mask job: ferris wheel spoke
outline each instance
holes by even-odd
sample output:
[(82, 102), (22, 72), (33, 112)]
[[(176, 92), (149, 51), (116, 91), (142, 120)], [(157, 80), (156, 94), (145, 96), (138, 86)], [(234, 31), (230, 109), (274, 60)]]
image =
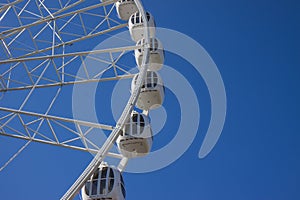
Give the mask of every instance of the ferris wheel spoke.
[[(31, 49), (26, 50), (32, 52), (24, 55), (18, 56), (17, 57), (21, 58), (30, 56), (43, 53), (53, 49), (60, 48), (60, 47), (73, 45), (74, 43), (79, 42), (96, 37), (102, 35), (107, 34), (110, 32), (123, 28), (127, 26), (127, 24), (121, 24), (116, 26), (115, 26), (108, 29), (97, 32), (92, 34), (88, 34), (84, 36), (78, 37), (80, 35), (76, 35), (78, 38), (71, 40), (59, 43), (52, 46), (51, 46), (37, 50)], [(2, 37), (2, 39), (0, 38), (2, 42), (4, 52), (7, 54), (9, 54), (9, 58), (11, 58), (13, 57), (9, 47), (6, 43)], [(14, 42), (18, 36), (18, 34), (16, 37), (12, 39), (9, 44), (13, 44), (11, 43)], [(38, 41), (46, 43), (48, 41), (39, 40)], [(66, 35), (71, 35), (75, 36), (75, 34), (66, 33), (68, 34)], [(49, 41), (48, 43), (51, 44), (53, 44)], [(19, 49), (17, 48), (12, 48), (15, 49)], [(21, 49), (23, 48), (18, 48)], [(22, 49), (25, 50), (27, 49)]]
[[(0, 61), (1, 68), (0, 73), (0, 77), (1, 83), (0, 92), (4, 92), (16, 90), (24, 90), (31, 89), (35, 85), (35, 88), (41, 88), (63, 86), (67, 85), (82, 84), (96, 82), (100, 82), (132, 78), (134, 74), (127, 70), (120, 67), (118, 63), (124, 54), (140, 47), (141, 46), (126, 46), (128, 47), (123, 47), (81, 52), (43, 56), (30, 57), (24, 58), (13, 58)], [(90, 59), (99, 63), (99, 67), (89, 66), (86, 64)], [(78, 75), (78, 65), (80, 62), (84, 72)], [(45, 74), (38, 73), (46, 67), (48, 68)], [(39, 79), (43, 82), (35, 84), (35, 79)], [(101, 58), (101, 54), (108, 58)], [(113, 53), (118, 54), (113, 56)]]
[[(3, 136), (18, 139), (25, 140), (37, 143), (45, 144), (59, 147), (71, 149), (90, 153), (95, 154), (99, 151), (99, 147), (95, 148), (94, 145), (86, 146), (84, 144), (80, 145), (76, 144), (69, 144), (65, 142), (58, 142), (51, 140), (42, 139), (34, 138), (18, 134), (14, 134), (5, 132), (0, 128), (0, 136)], [(124, 157), (120, 154), (112, 152), (108, 152), (107, 155), (109, 157), (122, 160)], [(82, 140), (79, 138), (75, 138), (71, 141)]]
[[(13, 109), (10, 108), (0, 107), (0, 112), (6, 112), (13, 113), (19, 115), (23, 115), (35, 117), (42, 119), (52, 120), (56, 122), (64, 122), (71, 123), (82, 126), (91, 127), (105, 130), (109, 130), (109, 131), (113, 130), (114, 127), (113, 126), (96, 123), (79, 120), (60, 117), (49, 115), (42, 114), (31, 112)], [(33, 120), (30, 121), (25, 124), (25, 125), (30, 124)]]
[[(74, 11), (73, 11), (59, 15), (62, 12), (66, 10), (66, 9), (62, 10), (62, 9), (52, 14), (52, 16), (44, 16), (46, 17), (38, 16), (34, 16), (37, 14), (32, 14), (33, 16), (41, 18), (37, 20), (36, 20), (31, 23), (30, 23), (16, 27), (4, 29), (2, 26), (2, 32), (0, 32), (1, 38), (2, 39), (12, 36), (12, 35), (30, 28), (35, 27), (42, 24), (49, 23), (55, 21), (60, 20), (65, 23), (62, 23), (61, 29), (65, 28), (77, 15), (81, 14), (90, 15), (88, 16), (100, 17), (104, 19), (109, 17), (108, 16), (102, 15), (97, 14), (97, 15), (87, 12), (110, 4), (107, 2), (104, 3), (98, 3), (94, 5), (87, 7)], [(22, 16), (18, 16), (23, 13), (24, 10), (22, 9), (19, 14), (16, 10), (16, 16), (19, 20), (22, 19)], [(70, 19), (66, 20), (63, 19), (70, 17), (72, 17)], [(120, 22), (114, 21), (118, 24)]]
[[(0, 33), (0, 35), (4, 35), (7, 34), (21, 31), (28, 28), (42, 24), (46, 22), (55, 21), (55, 20), (67, 17), (81, 13), (84, 13), (91, 10), (96, 9), (100, 7), (106, 6), (113, 3), (119, 1), (117, 0), (106, 1), (102, 3), (99, 3), (73, 11), (59, 15), (60, 14), (65, 11), (74, 7), (83, 2), (82, 0), (78, 0), (77, 2), (73, 3), (73, 4), (63, 8), (59, 8), (57, 12), (52, 13), (52, 16), (49, 15), (41, 18), (32, 23), (6, 30)], [(23, 2), (23, 0), (18, 0), (14, 2), (9, 4), (5, 4), (4, 6), (0, 7), (0, 12), (4, 11), (18, 3)], [(29, 2), (30, 2), (29, 0), (17, 15), (21, 15), (24, 11), (28, 12), (27, 7)], [(1, 37), (4, 38), (6, 37)]]
[[(0, 26), (0, 37), (3, 55), (5, 55), (9, 58), (21, 58), (40, 54), (53, 55), (66, 50), (70, 49), (73, 44), (118, 30), (127, 26), (127, 23), (121, 23), (110, 17), (111, 13), (112, 12), (106, 13), (105, 5), (106, 6), (116, 1), (108, 1), (103, 3), (99, 3), (66, 13), (61, 14), (62, 12), (60, 8), (57, 12), (49, 9), (44, 3), (36, 4), (35, 6), (39, 12), (34, 11), (30, 12), (31, 7), (27, 4), (31, 1), (28, 1), (23, 8), (19, 8), (15, 5), (10, 6), (18, 24), (10, 24), (9, 21), (4, 21), (2, 26)], [(93, 21), (98, 23), (87, 26), (87, 21)], [(111, 22), (109, 25), (105, 25), (104, 21)], [(48, 12), (43, 13), (41, 7)], [(103, 11), (101, 11), (100, 7), (104, 7)], [(114, 8), (114, 4), (110, 9)], [(9, 26), (17, 26), (13, 27), (9, 28)], [(51, 33), (51, 37), (47, 36)], [(68, 8), (72, 8), (69, 5)], [(67, 8), (64, 8), (65, 12)], [(0, 60), (4, 60), (1, 57)], [(30, 15), (31, 17), (25, 16)]]
[[(101, 129), (102, 130), (112, 130), (114, 127), (107, 125), (65, 118), (48, 115), (44, 115), (31, 112), (22, 111), (6, 108), (0, 107), (0, 115), (2, 116), (0, 119), (0, 136), (4, 136), (19, 139), (45, 144), (66, 148), (82, 151), (88, 152), (96, 154), (100, 149), (102, 144), (96, 144), (89, 139), (89, 134), (97, 132)], [(125, 158), (120, 154), (112, 152), (108, 152), (107, 156), (121, 160)], [(43, 126), (43, 131), (38, 130)]]
[(126, 75), (121, 75), (103, 78), (97, 79), (86, 79), (74, 81), (58, 82), (40, 85), (32, 86), (34, 85), (29, 85), (23, 82), (21, 82), (14, 80), (9, 79), (9, 81), (13, 82), (19, 85), (24, 85), (26, 86), (12, 87), (6, 87), (5, 84), (1, 83), (4, 81), (2, 80), (1, 79), (0, 86), (0, 92), (16, 91), (21, 90), (29, 90), (33, 88), (33, 87), (37, 89), (41, 88), (58, 87), (64, 86), (81, 84), (96, 83), (110, 81), (114, 81), (124, 79), (131, 79), (133, 78), (135, 74), (130, 74)]
[[(110, 49), (95, 50), (91, 51), (79, 52), (70, 53), (62, 54), (50, 55), (33, 57), (19, 58), (13, 58), (5, 60), (0, 60), (0, 65), (3, 64), (13, 63), (18, 62), (23, 62), (37, 60), (43, 60), (59, 58), (68, 57), (80, 56), (84, 56), (98, 54), (107, 53), (111, 53), (122, 52), (122, 55), (124, 54), (123, 52), (130, 51), (141, 48), (141, 46), (126, 46), (128, 47), (108, 48)], [(120, 55), (118, 58), (119, 61), (120, 57)]]
[(56, 146), (72, 149), (76, 150), (89, 152), (93, 153), (97, 151), (96, 149), (87, 148), (82, 146), (70, 145), (53, 141), (50, 140), (46, 140), (40, 139), (24, 136), (17, 134), (7, 133), (1, 130), (0, 132), (0, 136), (10, 137), (12, 138), (24, 140), (30, 141), (38, 143), (46, 144)]
[[(4, 11), (10, 7), (18, 3), (24, 1), (22, 0), (16, 0), (10, 3), (7, 3), (0, 7), (0, 13)], [(2, 4), (1, 2), (0, 6)]]
[(98, 151), (102, 144), (96, 144), (89, 140), (89, 135), (99, 131), (100, 130), (104, 130), (109, 131), (113, 130), (113, 126), (85, 121), (66, 118), (31, 112), (24, 111), (8, 108), (0, 107), (0, 135), (21, 139), (42, 143), (58, 146), (66, 147), (84, 151), (88, 151), (94, 153)]
[[(83, 41), (89, 39), (99, 36), (104, 35), (116, 30), (121, 29), (127, 26), (127, 24), (121, 24), (116, 26), (115, 26), (108, 29), (103, 30), (95, 33), (86, 35), (78, 38), (60, 43), (53, 46), (48, 47), (35, 51), (30, 52), (32, 53), (28, 53), (24, 55), (20, 56), (21, 57), (19, 58), (26, 57), (38, 54), (44, 53), (53, 49), (53, 48), (56, 49), (61, 47), (73, 45), (75, 43)], [(66, 35), (73, 35), (74, 37), (74, 34), (67, 33)]]

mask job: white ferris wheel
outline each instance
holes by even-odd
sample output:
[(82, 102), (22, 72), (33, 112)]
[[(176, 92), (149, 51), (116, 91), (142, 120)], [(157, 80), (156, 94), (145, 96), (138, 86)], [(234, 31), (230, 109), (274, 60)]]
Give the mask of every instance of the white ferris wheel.
[[(94, 153), (94, 158), (61, 199), (72, 199), (80, 193), (81, 198), (85, 200), (106, 199), (120, 200), (125, 199), (126, 193), (122, 173), (131, 158), (146, 156), (151, 150), (153, 136), (148, 112), (162, 105), (164, 98), (164, 88), (162, 80), (158, 72), (164, 63), (164, 51), (161, 43), (155, 36), (155, 23), (154, 18), (149, 12), (145, 11), (140, 0), (95, 0), (91, 1), (75, 0), (5, 0), (0, 7), (0, 135), (27, 141), (28, 142), (1, 167), (1, 171), (9, 165), (30, 143), (35, 142)], [(60, 105), (61, 98), (71, 95), (72, 88), (78, 85), (83, 88), (91, 84), (121, 81), (131, 79), (130, 96), (121, 114), (114, 124), (77, 119), (65, 113), (64, 109), (65, 105)], [(128, 30), (132, 45), (122, 45), (123, 38), (113, 37), (118, 33)], [(108, 133), (105, 141), (97, 143), (88, 136), (101, 131)], [(109, 37), (117, 41), (99, 49), (93, 49), (95, 45)], [(105, 161), (109, 158), (118, 159), (118, 163), (115, 167)], [(118, 153), (110, 150), (116, 144)]]

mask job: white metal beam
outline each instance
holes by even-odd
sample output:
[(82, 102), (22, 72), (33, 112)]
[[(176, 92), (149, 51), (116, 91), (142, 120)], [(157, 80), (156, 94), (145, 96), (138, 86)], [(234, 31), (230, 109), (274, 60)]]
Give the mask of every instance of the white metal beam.
[(125, 47), (122, 47), (105, 49), (88, 51), (82, 52), (78, 52), (62, 54), (51, 55), (35, 57), (17, 58), (13, 58), (5, 60), (1, 60), (0, 62), (0, 66), (2, 64), (6, 64), (18, 62), (25, 62), (37, 60), (47, 60), (51, 59), (67, 57), (82, 56), (93, 55), (97, 54), (110, 53), (122, 52), (126, 51), (130, 51), (141, 48), (141, 46), (129, 46)]
[(11, 113), (20, 114), (37, 117), (44, 119), (54, 120), (59, 121), (72, 123), (84, 126), (90, 127), (97, 128), (105, 130), (112, 130), (115, 128), (112, 126), (101, 124), (95, 123), (79, 120), (66, 118), (49, 115), (40, 114), (32, 112), (30, 112), (19, 110), (8, 108), (0, 107), (0, 111), (8, 112)]

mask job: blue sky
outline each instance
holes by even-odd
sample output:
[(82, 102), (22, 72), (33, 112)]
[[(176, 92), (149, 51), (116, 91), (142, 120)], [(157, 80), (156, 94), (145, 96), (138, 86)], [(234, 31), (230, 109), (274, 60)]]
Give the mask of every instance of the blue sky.
[[(155, 16), (157, 26), (176, 30), (190, 36), (202, 45), (214, 60), (222, 76), (226, 88), (228, 109), (225, 126), (219, 141), (211, 153), (205, 159), (199, 160), (198, 154), (210, 117), (210, 103), (207, 89), (203, 80), (190, 69), (187, 62), (166, 53), (166, 64), (182, 72), (190, 81), (197, 94), (201, 107), (201, 121), (198, 133), (193, 143), (181, 158), (166, 168), (154, 172), (141, 174), (124, 174), (128, 200), (173, 199), (218, 200), (222, 199), (245, 200), (272, 200), (299, 199), (300, 163), (299, 130), (300, 96), (299, 92), (300, 78), (300, 29), (299, 25), (300, 15), (300, 3), (294, 0), (262, 1), (215, 0), (209, 1), (160, 1), (144, 1), (144, 7)], [(88, 153), (39, 144), (31, 144), (13, 163), (0, 174), (1, 199), (31, 200), (38, 199), (58, 199), (69, 187), (92, 158)], [(154, 149), (168, 143), (176, 130), (178, 121), (172, 109), (177, 110), (178, 105), (171, 100), (175, 97), (170, 94), (166, 98), (165, 105), (170, 121), (154, 140)], [(0, 154), (2, 163), (25, 142), (21, 141), (0, 137)], [(61, 113), (71, 112), (71, 105), (65, 105)], [(66, 93), (63, 98), (69, 98)]]

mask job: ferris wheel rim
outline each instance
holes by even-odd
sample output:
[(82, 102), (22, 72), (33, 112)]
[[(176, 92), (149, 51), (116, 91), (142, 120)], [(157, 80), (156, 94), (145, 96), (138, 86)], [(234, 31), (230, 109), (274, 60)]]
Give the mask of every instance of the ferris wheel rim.
[(149, 25), (148, 25), (146, 13), (140, 0), (134, 0), (142, 17), (144, 20), (144, 34), (145, 40), (144, 53), (143, 58), (142, 65), (139, 72), (139, 76), (136, 82), (137, 87), (135, 89), (132, 93), (120, 117), (117, 122), (116, 127), (112, 131), (110, 135), (105, 142), (102, 147), (97, 153), (94, 158), (87, 167), (78, 178), (65, 194), (62, 196), (61, 200), (69, 200), (75, 197), (75, 196), (83, 186), (88, 179), (97, 169), (100, 165), (103, 160), (103, 155), (107, 153), (112, 145), (119, 135), (123, 126), (124, 126), (130, 115), (136, 103), (143, 82), (145, 78), (149, 62), (149, 56), (150, 48), (149, 43), (150, 39), (149, 32)]

